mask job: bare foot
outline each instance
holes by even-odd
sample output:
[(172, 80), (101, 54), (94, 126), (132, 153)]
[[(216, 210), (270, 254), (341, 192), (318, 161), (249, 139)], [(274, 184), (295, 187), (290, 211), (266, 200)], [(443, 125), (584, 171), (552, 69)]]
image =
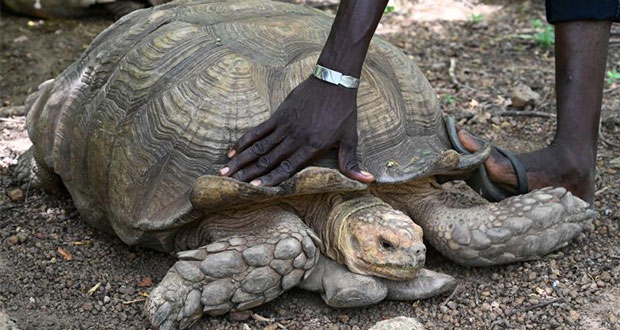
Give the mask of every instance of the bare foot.
[[(550, 186), (559, 187), (564, 187), (587, 202), (592, 203), (594, 192), (594, 160), (592, 155), (587, 155), (587, 152), (580, 153), (553, 144), (545, 148), (532, 152), (517, 154), (516, 158), (520, 160), (526, 171), (530, 189), (538, 189)], [(516, 189), (517, 178), (510, 161), (496, 150), (493, 150), (490, 157), (486, 160), (485, 165), (490, 178), (494, 182)], [(462, 129), (458, 132), (459, 140), (468, 151), (474, 152), (480, 149), (481, 144), (476, 138), (466, 131)]]

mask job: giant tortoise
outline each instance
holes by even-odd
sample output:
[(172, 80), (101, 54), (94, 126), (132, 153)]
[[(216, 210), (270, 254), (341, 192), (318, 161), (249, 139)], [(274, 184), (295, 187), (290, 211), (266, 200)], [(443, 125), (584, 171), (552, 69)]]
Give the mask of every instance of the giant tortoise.
[(100, 34), (78, 60), (55, 79), (44, 83), (27, 99), (27, 128), (34, 147), (21, 157), (17, 170), (20, 179), (44, 187), (62, 181), (84, 219), (95, 227), (117, 234), (123, 241), (177, 254), (179, 260), (151, 293), (145, 309), (152, 324), (161, 328), (187, 327), (204, 314), (215, 315), (254, 307), (271, 300), (295, 285), (320, 292), (327, 303), (334, 306), (359, 306), (387, 299), (419, 299), (443, 292), (455, 284), (451, 277), (422, 269), (426, 252), (421, 240), (422, 228), (428, 241), (447, 258), (464, 265), (493, 265), (537, 258), (561, 247), (591, 225), (592, 212), (588, 205), (562, 188), (548, 188), (494, 203), (483, 202), (473, 193), (452, 191), (437, 183), (436, 176), (462, 173), (481, 164), (491, 151), (488, 146), (473, 155), (462, 155), (452, 150), (435, 94), (418, 68), (401, 51), (379, 38), (373, 38), (362, 74), (358, 98), (358, 158), (362, 167), (376, 176), (376, 182), (368, 186), (339, 174), (335, 154), (329, 153), (277, 187), (259, 187), (215, 174), (226, 164), (229, 147), (240, 135), (270, 117), (289, 92), (310, 74), (329, 31), (332, 18), (315, 9), (265, 0), (214, 1), (197, 0), (171, 3), (130, 13)]
[(117, 17), (120, 17), (134, 10), (156, 5), (170, 1), (171, 0), (1, 0), (2, 4), (6, 6), (16, 13), (34, 17), (47, 18), (75, 18), (98, 14), (110, 13)]

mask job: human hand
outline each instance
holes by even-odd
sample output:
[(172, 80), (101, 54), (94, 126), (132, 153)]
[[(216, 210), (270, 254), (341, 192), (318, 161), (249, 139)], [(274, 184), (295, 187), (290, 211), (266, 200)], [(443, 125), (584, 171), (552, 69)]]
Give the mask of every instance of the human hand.
[(328, 149), (334, 146), (339, 148), (338, 161), (341, 172), (352, 179), (367, 183), (373, 182), (374, 178), (370, 173), (360, 170), (356, 159), (357, 137), (357, 111), (356, 104), (357, 90), (333, 85), (311, 77), (303, 82), (290, 93), (271, 118), (244, 134), (233, 146), (228, 155), (231, 159), (226, 166), (220, 170), (220, 175), (227, 176), (256, 185), (269, 186), (277, 185), (293, 175), (311, 160), (319, 156)]

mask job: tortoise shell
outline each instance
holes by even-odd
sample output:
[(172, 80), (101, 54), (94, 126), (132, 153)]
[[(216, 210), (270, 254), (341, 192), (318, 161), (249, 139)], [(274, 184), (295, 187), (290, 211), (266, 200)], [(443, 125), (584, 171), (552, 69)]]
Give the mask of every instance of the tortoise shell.
[[(142, 240), (144, 232), (170, 229), (194, 220), (189, 196), (197, 178), (206, 174), (215, 174), (228, 160), (226, 154), (233, 142), (245, 132), (269, 118), (292, 89), (309, 76), (328, 35), (333, 18), (318, 10), (307, 7), (263, 0), (217, 1), (196, 0), (171, 3), (135, 12), (124, 17), (101, 33), (78, 60), (53, 81), (46, 83), (27, 101), (29, 134), (40, 160), (59, 174), (84, 217), (95, 226), (114, 230), (125, 242), (132, 244)], [(400, 182), (436, 174), (443, 169), (437, 165), (445, 151), (451, 148), (446, 135), (436, 97), (429, 84), (415, 64), (398, 49), (382, 39), (374, 37), (363, 69), (358, 97), (358, 158), (362, 168), (374, 174), (379, 182)], [(318, 162), (321, 166), (337, 168), (335, 154), (328, 154)]]

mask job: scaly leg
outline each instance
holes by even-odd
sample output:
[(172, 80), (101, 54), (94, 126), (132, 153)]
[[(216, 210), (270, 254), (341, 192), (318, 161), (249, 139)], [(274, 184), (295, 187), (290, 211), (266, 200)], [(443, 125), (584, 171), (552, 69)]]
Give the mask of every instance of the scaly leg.
[(18, 162), (15, 168), (14, 173), (22, 190), (37, 189), (39, 188), (48, 190), (52, 190), (61, 188), (62, 184), (59, 176), (56, 174), (44, 164), (36, 159), (34, 146), (32, 146), (23, 154), (19, 157)]
[(299, 284), (300, 288), (315, 292), (319, 292), (327, 305), (334, 307), (357, 307), (375, 304), (385, 299), (410, 301), (429, 298), (452, 290), (456, 284), (456, 280), (451, 276), (434, 272), (426, 269), (421, 269), (419, 273), (410, 280), (398, 281), (381, 278), (375, 276), (363, 275), (351, 272), (347, 267), (326, 257), (321, 254), (318, 263), (309, 276)]
[(220, 216), (207, 218), (194, 232), (218, 233), (221, 237), (208, 245), (192, 250), (178, 252), (179, 259), (159, 284), (151, 293), (146, 305), (146, 313), (153, 326), (160, 329), (188, 328), (205, 313), (212, 316), (234, 311), (246, 310), (260, 305), (276, 298), (283, 292), (297, 285), (309, 270), (315, 266), (319, 252), (316, 246), (318, 239), (312, 231), (295, 215), (276, 207), (272, 207), (228, 218)]
[(405, 185), (398, 187), (402, 191), (382, 194), (382, 198), (410, 215), (415, 222), (422, 226), (426, 239), (445, 256), (458, 263), (471, 266), (479, 266), (494, 265), (535, 259), (565, 246), (582, 231), (592, 228), (592, 220), (595, 214), (588, 204), (563, 188), (546, 188), (506, 199), (497, 203), (482, 202), (476, 206), (471, 205), (472, 199), (465, 198), (469, 194), (462, 194), (454, 191), (444, 190), (434, 182), (430, 182)]

